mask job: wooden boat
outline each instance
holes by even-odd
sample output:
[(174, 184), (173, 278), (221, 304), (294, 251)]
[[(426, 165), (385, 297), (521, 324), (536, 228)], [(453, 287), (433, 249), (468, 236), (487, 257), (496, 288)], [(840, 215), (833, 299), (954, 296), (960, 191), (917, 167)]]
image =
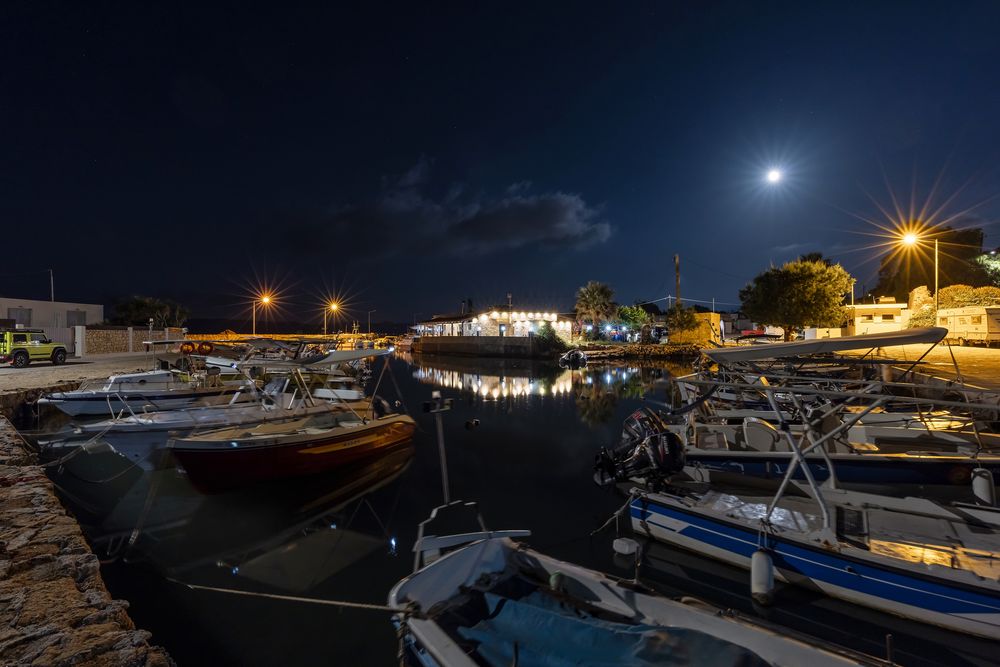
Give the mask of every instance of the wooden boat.
[(458, 502), (438, 508), (420, 528), (415, 572), (398, 583), (389, 594), (389, 605), (401, 611), (395, 619), (412, 662), (427, 667), (599, 664), (604, 665), (810, 665), (814, 667), (886, 664), (815, 640), (791, 637), (785, 632), (689, 598), (674, 600), (653, 594), (635, 581), (624, 581), (546, 556), (509, 538), (527, 535), (528, 531), (487, 532), (482, 526), (470, 532), (451, 534), (434, 529), (433, 523), (457, 524), (447, 513), (476, 511), (474, 505)]
[(167, 445), (195, 485), (204, 490), (212, 490), (237, 486), (262, 480), (293, 477), (318, 473), (380, 453), (409, 442), (415, 429), (415, 421), (407, 415), (394, 414), (367, 420), (353, 411), (339, 411), (278, 423), (263, 423), (250, 428), (241, 427), (220, 429), (193, 436), (171, 439)]

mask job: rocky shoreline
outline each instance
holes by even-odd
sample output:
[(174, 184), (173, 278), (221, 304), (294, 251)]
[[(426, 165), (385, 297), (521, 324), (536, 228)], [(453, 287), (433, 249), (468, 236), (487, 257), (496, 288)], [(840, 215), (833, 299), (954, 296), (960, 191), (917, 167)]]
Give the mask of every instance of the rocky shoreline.
[(128, 602), (112, 599), (101, 578), (99, 560), (90, 550), (75, 519), (68, 515), (55, 494), (53, 486), (33, 453), (6, 418), (0, 417), (0, 665), (109, 665), (161, 667), (175, 664), (164, 650), (149, 643), (150, 633), (137, 629), (127, 613)]
[(700, 354), (701, 346), (687, 343), (665, 344), (644, 344), (638, 343), (615, 345), (584, 343), (578, 347), (588, 355), (588, 360), (602, 360), (607, 359), (636, 360), (657, 359), (683, 361), (696, 359)]

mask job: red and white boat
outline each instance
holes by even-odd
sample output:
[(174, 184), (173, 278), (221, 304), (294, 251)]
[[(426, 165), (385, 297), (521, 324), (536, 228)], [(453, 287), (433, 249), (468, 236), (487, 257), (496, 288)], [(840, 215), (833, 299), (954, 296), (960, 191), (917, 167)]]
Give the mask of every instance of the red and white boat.
[(220, 429), (169, 441), (168, 446), (193, 483), (201, 489), (210, 490), (229, 488), (263, 480), (295, 477), (325, 472), (345, 464), (360, 460), (405, 444), (411, 440), (416, 424), (409, 415), (393, 414), (368, 420), (350, 410), (276, 423), (263, 423), (249, 428), (241, 427)]

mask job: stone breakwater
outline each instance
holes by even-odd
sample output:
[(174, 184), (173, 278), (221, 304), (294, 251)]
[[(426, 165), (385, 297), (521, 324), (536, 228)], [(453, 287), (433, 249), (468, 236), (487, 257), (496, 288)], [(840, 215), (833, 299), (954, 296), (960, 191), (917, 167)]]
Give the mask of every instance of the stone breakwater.
[(0, 417), (0, 665), (36, 665), (167, 666), (174, 664), (163, 649), (149, 644), (150, 633), (136, 629), (127, 612), (127, 602), (112, 599), (100, 576), (98, 559), (90, 550), (75, 519), (67, 515), (42, 467), (38, 466), (36, 458), (7, 419)]

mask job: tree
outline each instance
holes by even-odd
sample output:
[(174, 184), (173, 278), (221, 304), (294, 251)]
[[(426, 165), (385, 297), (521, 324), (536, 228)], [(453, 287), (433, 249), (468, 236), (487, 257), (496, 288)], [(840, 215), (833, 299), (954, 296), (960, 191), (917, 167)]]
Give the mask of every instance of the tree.
[(564, 340), (560, 338), (549, 322), (543, 322), (534, 336), (542, 349), (546, 349), (555, 352), (564, 352), (568, 347)]
[(617, 318), (624, 324), (633, 330), (639, 330), (645, 325), (649, 323), (651, 318), (648, 312), (638, 305), (632, 306), (625, 305), (618, 308)]
[(576, 303), (576, 311), (578, 319), (582, 322), (589, 320), (594, 326), (595, 330), (599, 329), (600, 322), (611, 317), (615, 311), (613, 300), (614, 293), (612, 288), (606, 284), (595, 281), (590, 281), (584, 286), (578, 289)]
[(666, 311), (666, 322), (669, 333), (688, 331), (697, 328), (699, 324), (695, 309), (690, 307), (686, 307), (679, 303)]
[[(973, 287), (966, 285), (952, 285), (940, 289), (939, 308), (957, 308), (971, 306), (985, 306), (1000, 305), (1000, 287), (991, 286)], [(929, 296), (914, 303), (914, 307), (907, 326), (911, 328), (934, 326), (934, 298)]]
[(754, 321), (764, 324), (784, 327), (785, 341), (790, 340), (794, 331), (807, 326), (839, 326), (845, 321), (845, 312), (842, 303), (845, 294), (850, 291), (853, 279), (839, 264), (830, 264), (812, 259), (800, 259), (785, 264), (780, 267), (772, 267), (758, 275), (740, 291), (743, 312)]
[(151, 317), (155, 327), (181, 327), (189, 316), (189, 309), (171, 300), (162, 300), (154, 297), (142, 296), (133, 296), (118, 301), (113, 305), (114, 315), (109, 321), (113, 324), (132, 326), (148, 326)]
[(931, 237), (912, 250), (890, 252), (882, 259), (879, 271), (879, 280), (872, 293), (877, 296), (893, 296), (900, 301), (905, 301), (910, 291), (918, 286), (927, 285), (933, 288), (935, 277), (934, 272), (933, 239), (937, 239), (939, 246), (938, 280), (941, 286), (956, 284), (979, 286), (989, 285), (992, 281), (988, 270), (978, 259), (982, 254), (984, 234), (981, 228), (954, 229), (950, 227), (943, 227), (934, 231)]

